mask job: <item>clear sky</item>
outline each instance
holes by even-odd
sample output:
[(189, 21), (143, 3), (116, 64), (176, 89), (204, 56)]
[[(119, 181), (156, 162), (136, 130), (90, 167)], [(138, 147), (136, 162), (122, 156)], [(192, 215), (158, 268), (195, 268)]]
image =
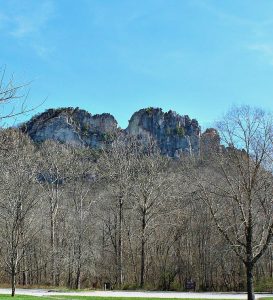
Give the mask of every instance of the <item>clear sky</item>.
[(225, 112), (232, 104), (247, 104), (273, 110), (273, 0), (268, 0), (54, 0), (0, 0), (0, 66), (6, 66), (7, 74), (14, 74), (14, 80), (18, 83), (31, 81), (31, 90), (27, 101), (30, 107), (46, 101), (36, 112), (41, 112), (47, 108), (68, 106), (84, 108), (93, 114), (107, 112), (114, 115), (120, 126), (124, 128), (133, 112), (145, 107), (161, 107), (165, 111), (171, 109), (198, 119), (203, 127), (209, 126)]

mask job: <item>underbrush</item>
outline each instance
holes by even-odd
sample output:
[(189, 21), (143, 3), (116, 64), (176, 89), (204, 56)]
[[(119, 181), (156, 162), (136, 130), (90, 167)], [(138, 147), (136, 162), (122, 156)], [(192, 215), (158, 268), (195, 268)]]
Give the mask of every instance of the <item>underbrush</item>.
[(255, 290), (255, 292), (267, 292), (272, 293), (273, 291), (273, 278), (266, 278), (255, 282), (254, 286)]

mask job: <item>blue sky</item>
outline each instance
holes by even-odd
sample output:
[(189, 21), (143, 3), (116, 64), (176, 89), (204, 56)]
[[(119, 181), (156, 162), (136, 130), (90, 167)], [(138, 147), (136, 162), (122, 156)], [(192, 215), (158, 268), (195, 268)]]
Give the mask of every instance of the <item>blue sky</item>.
[[(209, 126), (234, 104), (247, 104), (273, 110), (273, 1), (267, 0), (149, 0), (0, 0), (0, 66), (6, 66), (7, 77), (13, 74), (15, 83), (32, 82), (27, 106), (32, 107), (47, 101), (35, 111), (40, 112), (47, 108), (68, 106), (84, 108), (93, 114), (107, 112), (114, 115), (123, 129), (134, 111), (150, 106), (159, 107), (166, 111), (171, 109), (198, 119), (203, 128)], [(25, 120), (31, 116), (24, 116)]]

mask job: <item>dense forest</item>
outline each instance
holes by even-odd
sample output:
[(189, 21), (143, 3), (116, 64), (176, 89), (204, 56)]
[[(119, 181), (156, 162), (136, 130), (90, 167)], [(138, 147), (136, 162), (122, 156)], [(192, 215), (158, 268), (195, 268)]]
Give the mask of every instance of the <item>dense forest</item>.
[(256, 289), (267, 290), (266, 283), (272, 281), (273, 275), (272, 246), (273, 209), (272, 202), (273, 188), (272, 123), (271, 116), (261, 110), (247, 107), (239, 107), (231, 110), (217, 125), (223, 147), (207, 149), (197, 155), (182, 154), (178, 159), (161, 155), (157, 145), (152, 139), (143, 144), (131, 136), (116, 138), (110, 147), (96, 151), (86, 147), (76, 147), (48, 140), (42, 143), (35, 143), (25, 134), (17, 129), (1, 129), (0, 134), (0, 283), (40, 286), (66, 286), (70, 288), (102, 288), (105, 282), (109, 282), (113, 288), (130, 289), (139, 288), (169, 290), (185, 290), (185, 281), (190, 279), (196, 282), (197, 290), (241, 291), (247, 288), (251, 294), (254, 275)]

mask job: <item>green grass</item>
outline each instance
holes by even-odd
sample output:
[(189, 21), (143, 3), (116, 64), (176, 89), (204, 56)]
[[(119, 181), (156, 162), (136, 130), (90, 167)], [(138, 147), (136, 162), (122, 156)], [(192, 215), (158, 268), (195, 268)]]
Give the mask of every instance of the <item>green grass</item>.
[[(45, 299), (50, 299), (50, 296), (49, 298), (45, 297), (27, 296), (29, 295), (15, 295), (14, 299), (15, 297), (18, 300), (36, 300), (43, 299), (47, 298)], [(12, 298), (11, 295), (2, 295), (1, 293), (0, 298), (2, 300), (10, 299), (9, 300)]]
[[(68, 299), (75, 300), (137, 300), (135, 299), (144, 300), (180, 300), (178, 299), (180, 298), (154, 298), (148, 297), (150, 298), (140, 297), (113, 297), (93, 296), (65, 296), (59, 295), (61, 296), (52, 296), (47, 298), (51, 300), (54, 298), (56, 300), (70, 300)], [(210, 299), (186, 298), (180, 299), (181, 300), (217, 300), (215, 299)], [(222, 299), (220, 300), (224, 300), (226, 299)], [(0, 299), (1, 300), (1, 296)]]
[(264, 278), (260, 280), (255, 282), (254, 287), (255, 285), (255, 292), (267, 292), (272, 293), (273, 289), (273, 279), (271, 278)]

